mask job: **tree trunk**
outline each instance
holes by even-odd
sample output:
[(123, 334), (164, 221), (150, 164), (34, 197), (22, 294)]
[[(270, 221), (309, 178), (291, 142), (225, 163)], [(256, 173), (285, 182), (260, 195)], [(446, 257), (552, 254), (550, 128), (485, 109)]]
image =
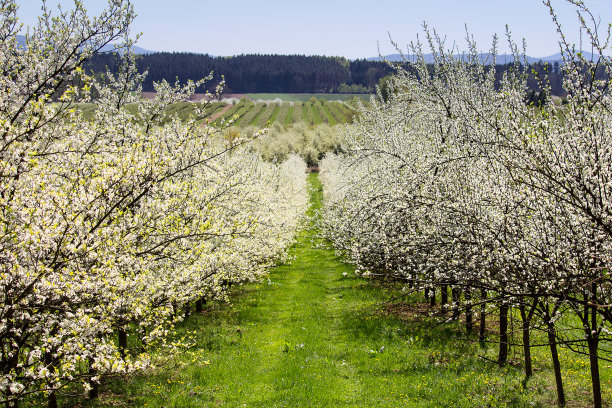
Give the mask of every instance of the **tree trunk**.
[[(51, 352), (50, 354), (49, 352), (44, 354), (44, 362), (47, 367), (48, 370), (52, 372), (54, 371), (55, 364)], [(58, 408), (56, 390), (51, 390), (48, 396), (48, 408)]]
[(532, 369), (532, 363), (530, 351), (530, 328), (531, 322), (525, 310), (525, 307), (522, 303), (519, 308), (521, 316), (522, 322), (522, 327), (523, 347), (524, 353), (525, 371), (525, 375), (526, 379), (530, 378), (533, 374)]
[(91, 378), (97, 375), (97, 371), (93, 366), (93, 359), (90, 357), (88, 361), (89, 366), (89, 370), (88, 373), (90, 378), (89, 379), (90, 390), (88, 392), (88, 398), (90, 399), (94, 399), (98, 398), (99, 392), (99, 385), (95, 380), (94, 382)]
[(202, 299), (200, 298), (198, 298), (195, 303), (195, 309), (196, 313), (201, 313), (203, 309), (202, 304)]
[(587, 339), (589, 348), (590, 368), (592, 380), (593, 402), (594, 408), (601, 408), (602, 406), (601, 386), (600, 382), (598, 352), (598, 343), (599, 341), (597, 332)]
[[(585, 318), (589, 324), (585, 324), (585, 329), (589, 352), (590, 368), (592, 381), (593, 403), (594, 408), (601, 408), (602, 406), (601, 386), (600, 381), (598, 351), (599, 339), (597, 315), (597, 307), (585, 305)], [(591, 297), (593, 305), (597, 304), (597, 285), (593, 282), (591, 290), (592, 296), (585, 296), (585, 300)]]
[(480, 308), (479, 327), (479, 342), (483, 344), (486, 339), (485, 337), (486, 331), (486, 303), (485, 299), (487, 298), (487, 293), (485, 289), (481, 289), (481, 304)]
[(118, 339), (119, 351), (122, 358), (125, 359), (126, 355), (127, 343), (127, 334), (125, 330), (123, 329), (118, 329)]
[(430, 299), (430, 307), (434, 307), (436, 304), (436, 298), (435, 287), (431, 289), (430, 296), (429, 301)]
[[(17, 400), (13, 401), (8, 401), (4, 404), (6, 408), (18, 408), (19, 406), (19, 401)], [(7, 390), (6, 396), (7, 400), (11, 398), (12, 392), (11, 394), (10, 390)]]
[(51, 391), (48, 397), (48, 408), (58, 408), (56, 392), (55, 391)]
[(459, 288), (455, 287), (452, 287), (451, 292), (453, 305), (452, 306), (453, 309), (452, 320), (458, 320), (460, 315), (460, 296), (461, 292)]
[(442, 286), (441, 284), (441, 305), (443, 306), (447, 304), (448, 304), (448, 286), (447, 284), (443, 284)]
[(142, 328), (140, 331), (140, 340), (141, 344), (140, 351), (141, 353), (145, 353), (147, 344), (145, 338), (147, 334), (147, 330), (146, 327), (142, 327)]
[(498, 364), (503, 365), (507, 364), (508, 350), (508, 313), (509, 307), (503, 300), (499, 310), (500, 315), (499, 316), (499, 345)]
[(473, 311), (471, 302), (472, 298), (471, 291), (470, 289), (466, 289), (464, 293), (465, 301), (466, 301), (465, 316), (465, 323), (466, 331), (468, 334), (472, 333), (473, 329)]
[(555, 331), (554, 324), (551, 320), (547, 314), (546, 318), (547, 332), (555, 376), (558, 401), (558, 406), (565, 406), (566, 403), (565, 398), (559, 358), (557, 348), (556, 336)]
[(177, 318), (178, 316), (178, 306), (176, 301), (172, 301), (172, 314), (174, 318)]

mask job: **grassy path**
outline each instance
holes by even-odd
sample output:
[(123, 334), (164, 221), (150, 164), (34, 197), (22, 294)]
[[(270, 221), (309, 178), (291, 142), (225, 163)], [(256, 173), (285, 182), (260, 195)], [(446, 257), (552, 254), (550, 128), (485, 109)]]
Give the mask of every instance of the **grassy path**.
[[(212, 303), (205, 312), (189, 319), (182, 329), (195, 332), (198, 345), (174, 362), (175, 366), (113, 384), (95, 406), (162, 407), (445, 407), (547, 406), (538, 404), (535, 400), (546, 401), (550, 392), (545, 382), (540, 386), (536, 383), (525, 392), (522, 388), (521, 367), (499, 368), (477, 357), (479, 351), (473, 342), (466, 341), (457, 326), (437, 325), (397, 308), (417, 309), (417, 297), (402, 303), (388, 303), (401, 290), (397, 285), (355, 278), (350, 267), (340, 262), (333, 250), (325, 248), (311, 229), (301, 232), (291, 252), (296, 257), (291, 264), (274, 268), (267, 281), (242, 286), (233, 292), (232, 305)], [(321, 189), (316, 175), (310, 175), (310, 182), (313, 189), (311, 214), (321, 203)]]

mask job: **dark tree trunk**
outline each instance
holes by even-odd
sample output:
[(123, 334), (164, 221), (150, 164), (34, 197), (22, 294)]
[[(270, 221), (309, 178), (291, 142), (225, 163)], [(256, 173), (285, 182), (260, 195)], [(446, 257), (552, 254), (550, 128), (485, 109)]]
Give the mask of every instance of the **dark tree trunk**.
[(94, 399), (98, 398), (99, 392), (99, 384), (91, 379), (93, 377), (97, 375), (97, 371), (93, 366), (93, 362), (94, 362), (92, 358), (89, 358), (88, 362), (89, 366), (89, 372), (88, 370), (89, 377), (89, 381), (90, 389), (88, 392), (88, 398), (90, 399)]
[(448, 286), (447, 284), (443, 284), (442, 286), (441, 284), (441, 305), (445, 305), (448, 304)]
[(471, 303), (472, 297), (471, 291), (470, 289), (466, 289), (464, 293), (465, 301), (466, 301), (465, 314), (465, 322), (466, 332), (469, 334), (473, 332), (473, 311)]
[[(48, 370), (52, 372), (54, 371), (55, 363), (51, 353), (45, 353), (44, 358), (45, 365), (46, 365)], [(56, 391), (50, 391), (48, 398), (48, 408), (58, 408)]]
[[(5, 408), (18, 408), (19, 406), (19, 401), (17, 400), (13, 401), (8, 401), (4, 404), (5, 406)], [(7, 399), (11, 398), (12, 394), (9, 389), (8, 391), (7, 389), (6, 397)]]
[(592, 385), (594, 408), (601, 408), (602, 406), (601, 386), (600, 382), (598, 352), (598, 335), (594, 334), (587, 339), (589, 348), (590, 366), (591, 375), (592, 379)]
[(56, 393), (55, 391), (51, 391), (48, 397), (48, 408), (58, 408), (57, 397)]
[(508, 350), (509, 345), (508, 342), (508, 313), (509, 307), (503, 300), (499, 310), (499, 345), (498, 364), (503, 365), (507, 364)]
[(185, 309), (185, 319), (187, 319), (189, 317), (191, 310), (189, 301), (187, 304), (186, 302)]
[(555, 329), (554, 324), (551, 319), (547, 312), (546, 318), (547, 333), (552, 360), (556, 383), (557, 394), (558, 398), (558, 406), (565, 406), (566, 403), (565, 398), (559, 358), (557, 349), (557, 345)]
[(202, 299), (200, 298), (198, 298), (195, 303), (195, 309), (196, 313), (201, 313), (203, 309), (202, 304)]
[(172, 301), (172, 313), (174, 318), (177, 318), (178, 316), (178, 306), (176, 301)]
[(487, 293), (485, 289), (481, 289), (481, 304), (480, 308), (479, 327), (479, 342), (484, 343), (485, 339), (486, 330), (486, 303)]
[(460, 297), (461, 291), (460, 289), (456, 287), (452, 287), (451, 291), (452, 297), (453, 306), (452, 307), (453, 309), (452, 320), (458, 320), (460, 315)]
[(118, 339), (119, 351), (120, 353), (122, 358), (125, 359), (126, 355), (127, 343), (127, 334), (125, 330), (123, 329), (118, 329)]
[(532, 369), (532, 363), (530, 351), (530, 330), (531, 322), (530, 318), (526, 312), (525, 307), (522, 303), (519, 308), (521, 316), (522, 324), (522, 329), (523, 347), (524, 353), (525, 371), (525, 375), (526, 379), (530, 378), (533, 374)]
[(601, 388), (599, 368), (598, 348), (599, 344), (598, 322), (597, 317), (598, 314), (596, 305), (597, 303), (597, 285), (593, 282), (591, 290), (592, 296), (585, 295), (585, 300), (592, 298), (591, 305), (585, 304), (585, 309), (584, 313), (586, 322), (585, 327), (585, 331), (589, 352), (590, 368), (592, 381), (593, 403), (594, 408), (602, 408), (602, 403)]
[(141, 331), (140, 332), (140, 339), (141, 345), (140, 349), (141, 353), (143, 353), (147, 350), (146, 349), (147, 344), (145, 339), (147, 332), (147, 331), (146, 327), (142, 327)]

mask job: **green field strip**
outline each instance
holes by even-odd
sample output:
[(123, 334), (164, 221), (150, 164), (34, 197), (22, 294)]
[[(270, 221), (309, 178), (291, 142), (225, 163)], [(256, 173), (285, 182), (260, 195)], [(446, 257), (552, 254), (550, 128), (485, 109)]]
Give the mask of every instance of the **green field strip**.
[(240, 120), (235, 123), (236, 126), (245, 127), (251, 125), (252, 120), (256, 117), (265, 106), (265, 103), (261, 102), (256, 104), (250, 103), (250, 107), (248, 111), (240, 118)]
[[(311, 120), (310, 105), (307, 103), (303, 103), (301, 106), (301, 121), (305, 122), (309, 124), (312, 124)], [(296, 123), (297, 121), (293, 122)]]
[(345, 103), (338, 103), (337, 106), (341, 112), (342, 112), (345, 117), (347, 122), (351, 123), (354, 119), (356, 111), (351, 107)]
[(344, 121), (345, 117), (337, 112), (335, 105), (335, 103), (328, 103), (324, 105), (325, 109), (325, 113), (328, 115), (330, 124), (333, 125), (346, 122)]
[[(294, 105), (289, 105), (285, 114), (284, 118), (282, 119), (283, 123), (284, 126), (288, 126), (295, 122), (294, 121), (293, 117), (295, 113)], [(281, 120), (279, 117), (279, 121)]]
[[(252, 126), (257, 125), (257, 124), (263, 112), (267, 109), (267, 106), (264, 102), (263, 105), (259, 107), (259, 108), (256, 114), (251, 120), (248, 124)], [(259, 105), (259, 104), (260, 103), (256, 104)]]
[(293, 113), (292, 120), (289, 124), (297, 123), (303, 121), (303, 103), (294, 103), (293, 108)]
[(347, 123), (351, 122), (351, 115), (347, 112), (346, 114), (342, 108), (342, 104), (340, 103), (333, 103), (327, 105), (329, 112), (334, 116), (338, 123)]
[(243, 116), (246, 115), (249, 111), (253, 109), (254, 105), (253, 103), (249, 101), (250, 102), (246, 102), (238, 109), (236, 111), (233, 115), (228, 118), (230, 118), (234, 116), (238, 116), (234, 124), (235, 125), (241, 121)]
[(285, 102), (284, 102), (279, 105), (279, 110), (274, 116), (273, 114), (274, 119), (270, 123), (278, 122), (282, 124), (284, 124), (286, 118), (289, 111), (290, 105), (289, 103)]
[(246, 123), (248, 126), (248, 122), (253, 111), (256, 107), (256, 106), (253, 102), (249, 101), (249, 103), (245, 105), (245, 109), (240, 116), (233, 124), (235, 126), (242, 126), (243, 123)]
[(81, 111), (81, 114), (83, 118), (87, 121), (91, 121), (97, 109), (97, 104), (93, 103), (78, 103), (77, 105), (77, 109)]
[(258, 123), (258, 127), (266, 127), (274, 122), (280, 110), (280, 105), (276, 103), (270, 103), (267, 107), (265, 111), (261, 114)]
[(318, 110), (323, 122), (324, 122), (330, 125), (335, 125), (337, 124), (337, 120), (331, 114), (328, 109), (329, 102), (325, 103), (322, 103), (317, 106)]
[(311, 118), (311, 124), (316, 125), (320, 125), (323, 121), (319, 112), (318, 106), (316, 106), (321, 104), (317, 102), (318, 103), (310, 104)]

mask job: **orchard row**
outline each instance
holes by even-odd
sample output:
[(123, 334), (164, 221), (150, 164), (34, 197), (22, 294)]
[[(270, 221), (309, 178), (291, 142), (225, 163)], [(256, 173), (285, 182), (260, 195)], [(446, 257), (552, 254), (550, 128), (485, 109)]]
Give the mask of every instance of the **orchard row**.
[[(12, 406), (46, 397), (49, 408), (57, 405), (57, 393), (67, 388), (96, 396), (101, 378), (134, 372), (151, 366), (150, 350), (172, 353), (189, 344), (190, 339), (175, 336), (174, 325), (211, 298), (225, 298), (230, 285), (258, 279), (270, 266), (284, 259), (307, 204), (305, 163), (299, 156), (287, 155), (282, 163), (270, 164), (241, 137), (227, 141), (213, 126), (202, 126), (201, 119), (215, 107), (192, 103), (193, 115), (182, 117), (172, 109), (192, 95), (199, 83), (173, 87), (165, 83), (158, 84), (155, 100), (138, 99), (143, 76), (136, 72), (131, 56), (126, 56), (120, 71), (101, 80), (88, 77), (80, 67), (95, 51), (126, 36), (135, 12), (129, 2), (112, 1), (99, 17), (88, 19), (82, 5), (53, 19), (46, 12), (29, 32), (27, 50), (18, 46), (14, 38), (20, 28), (15, 1), (0, 2), (0, 53), (2, 64), (0, 104), (0, 403)], [(97, 109), (85, 117), (79, 107), (94, 101)]]
[[(425, 40), (437, 59), (431, 68), (421, 59), (410, 73), (398, 67), (390, 85), (387, 103), (373, 101), (373, 107), (361, 111), (342, 155), (328, 154), (320, 165), (326, 203), (322, 221), (325, 234), (357, 267), (357, 273), (405, 279), (407, 289), (424, 291), (433, 303), (438, 292), (454, 320), (464, 313), (467, 332), (478, 331), (481, 342), (485, 340), (487, 319), (496, 315), (498, 331), (498, 365), (508, 364), (509, 316), (521, 316), (521, 339), (526, 379), (532, 377), (531, 345), (534, 334), (543, 333), (553, 364), (559, 405), (566, 404), (558, 345), (588, 357), (595, 407), (603, 406), (599, 368), (601, 360), (610, 362), (612, 350), (610, 326), (612, 315), (612, 99), (610, 93), (612, 61), (608, 56), (588, 62), (561, 36), (567, 105), (556, 106), (548, 97), (539, 107), (530, 102), (526, 72), (516, 45), (510, 41), (516, 60), (515, 68), (499, 79), (492, 68), (479, 62), (476, 44), (470, 43), (470, 61), (463, 62), (446, 49), (439, 36), (425, 27)], [(608, 42), (597, 37), (597, 22), (580, 1), (570, 1), (581, 15), (580, 24), (598, 55), (606, 55)], [(547, 77), (540, 78), (541, 95), (551, 95)], [(423, 56), (422, 44), (416, 43), (410, 52)], [(596, 80), (595, 72), (605, 70), (607, 80)], [(545, 1), (556, 24), (557, 18), (549, 2)], [(496, 54), (496, 39), (491, 54)]]

